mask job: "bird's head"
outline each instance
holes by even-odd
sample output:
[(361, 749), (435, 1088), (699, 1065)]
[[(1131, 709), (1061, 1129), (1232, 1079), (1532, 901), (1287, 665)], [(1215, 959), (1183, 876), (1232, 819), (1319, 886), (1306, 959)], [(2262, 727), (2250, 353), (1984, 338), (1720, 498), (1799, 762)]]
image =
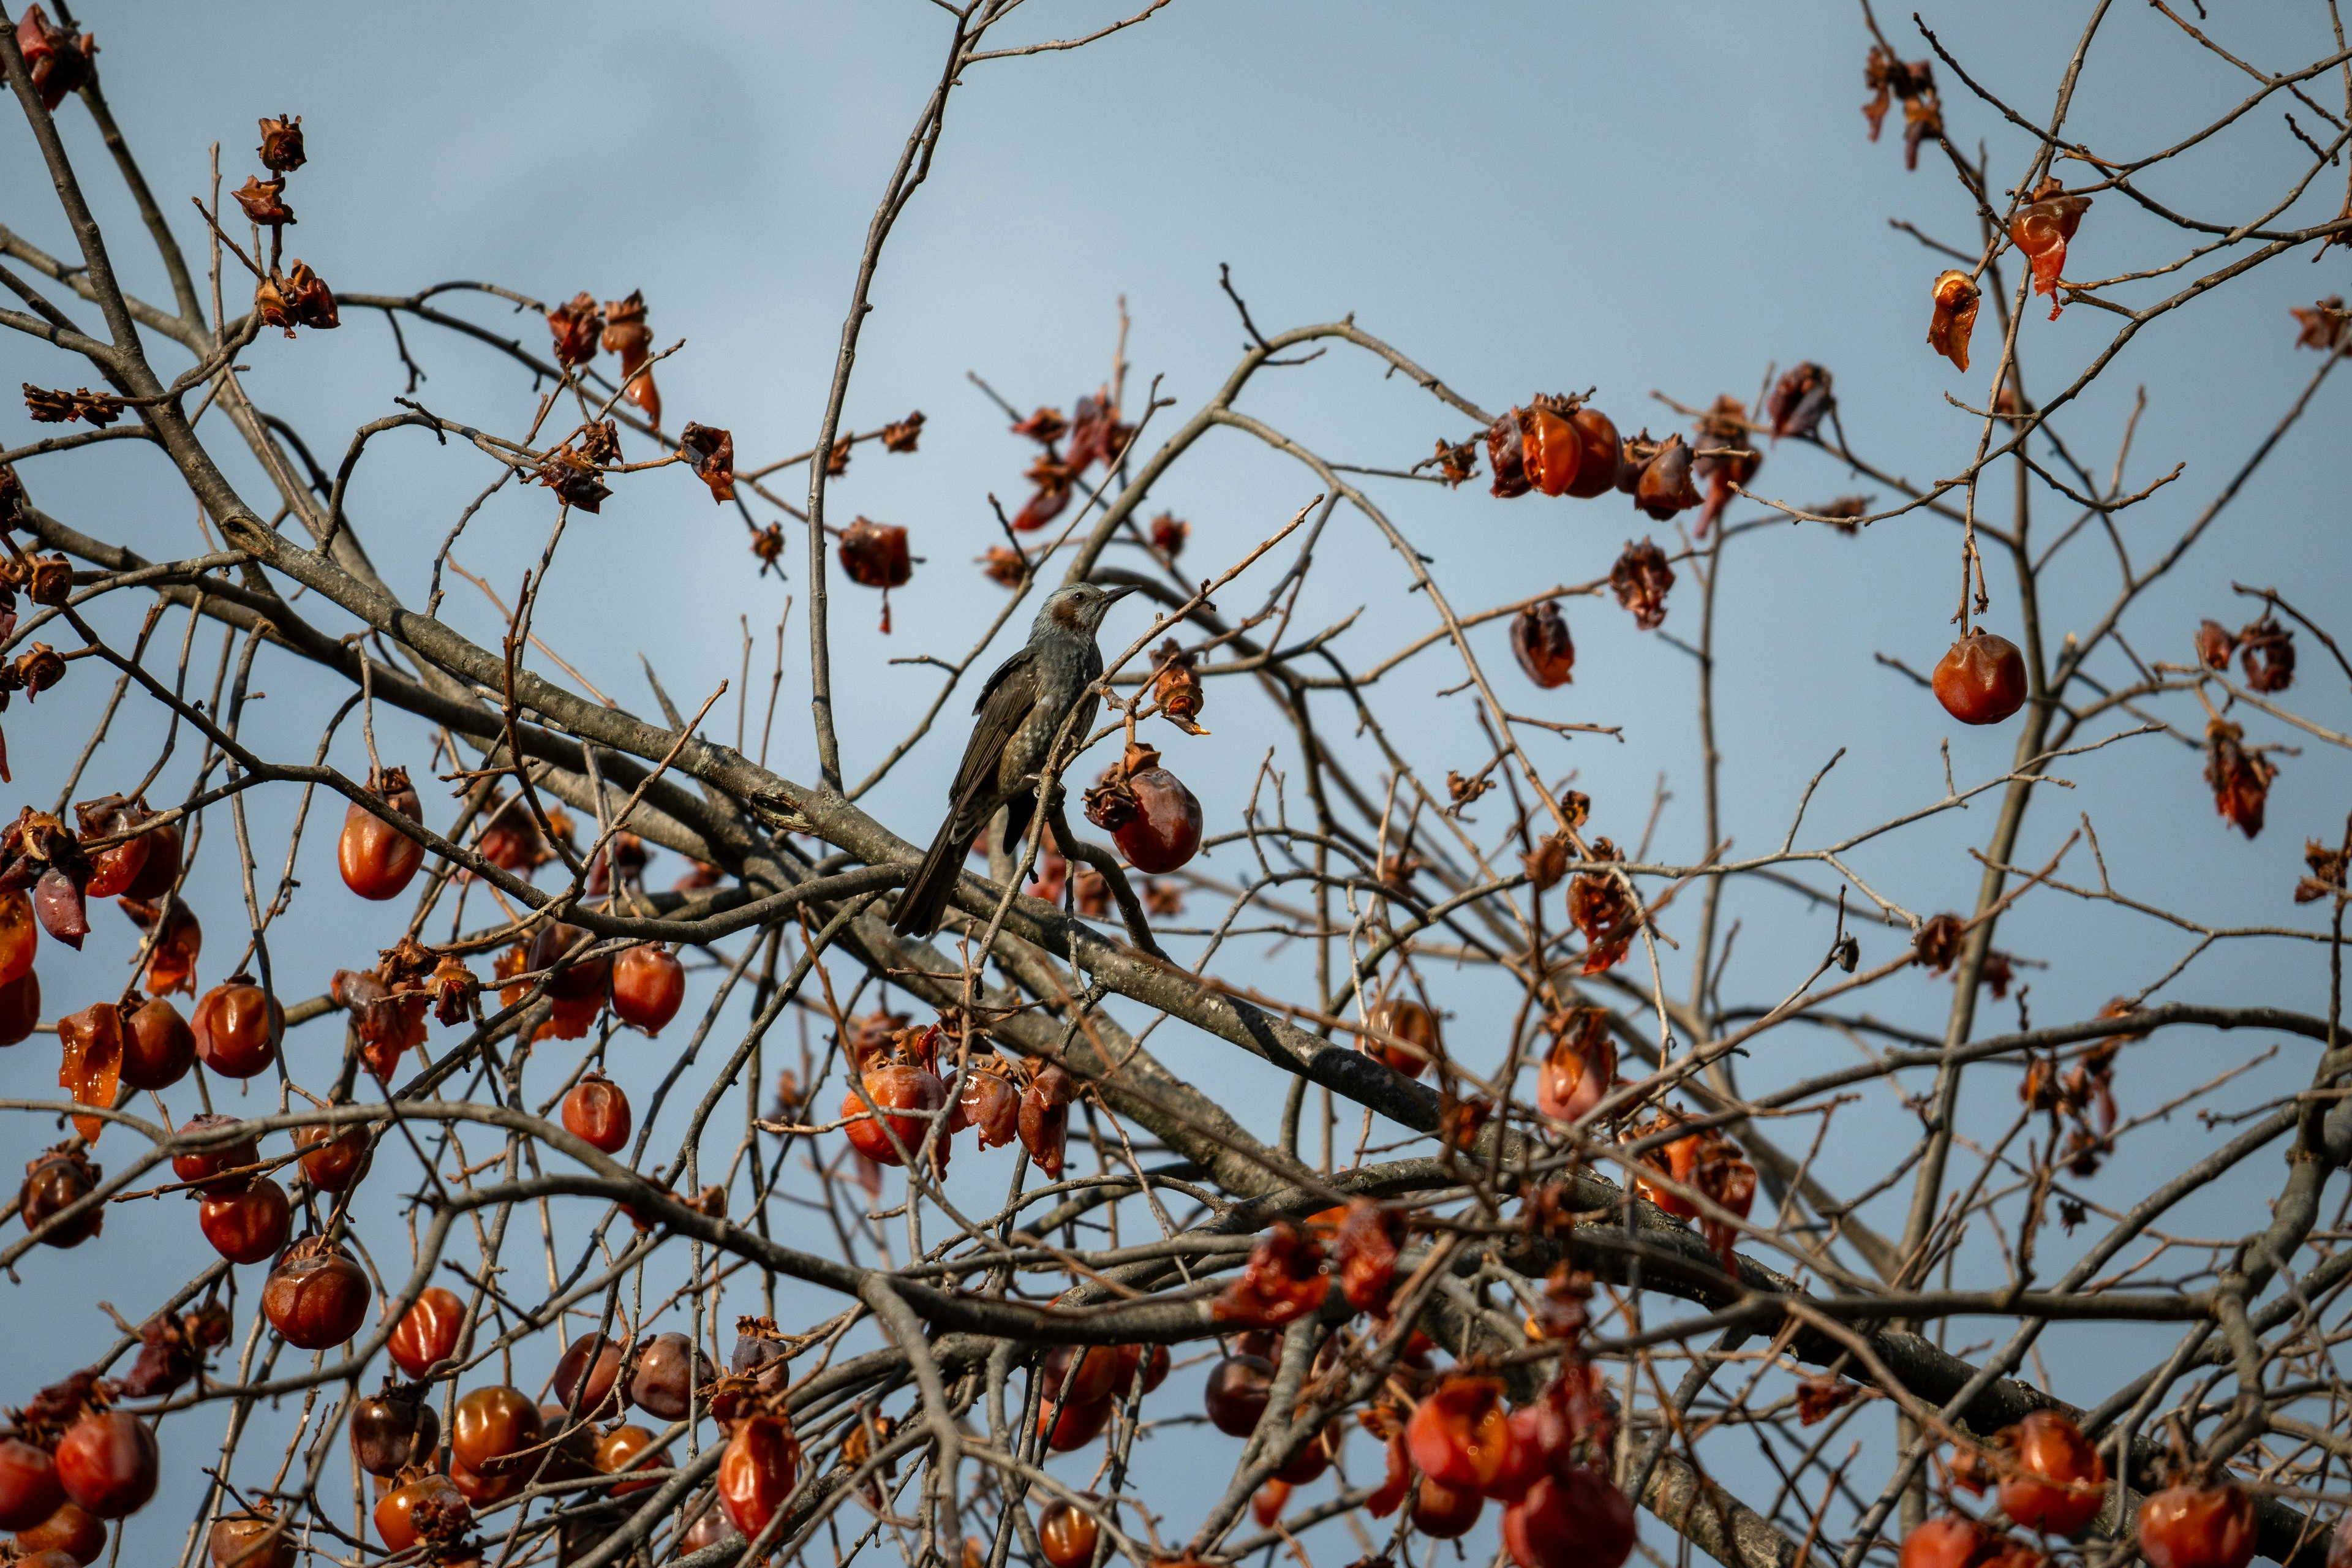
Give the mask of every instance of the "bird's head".
[(1112, 605), (1135, 590), (1129, 584), (1107, 589), (1089, 582), (1080, 582), (1065, 585), (1048, 595), (1039, 610), (1034, 629), (1037, 633), (1064, 631), (1091, 637), (1096, 633)]

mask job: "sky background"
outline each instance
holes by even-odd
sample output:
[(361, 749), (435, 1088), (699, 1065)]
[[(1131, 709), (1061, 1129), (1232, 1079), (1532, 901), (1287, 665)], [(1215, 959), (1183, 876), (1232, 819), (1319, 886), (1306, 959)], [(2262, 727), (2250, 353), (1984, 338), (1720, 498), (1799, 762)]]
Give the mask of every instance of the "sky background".
[[(1002, 600), (970, 562), (999, 539), (986, 497), (1017, 506), (1029, 452), (966, 372), (1023, 407), (1069, 404), (1108, 377), (1124, 296), (1132, 405), (1160, 378), (1153, 445), (1219, 384), (1244, 344), (1221, 262), (1266, 331), (1349, 315), (1490, 409), (1587, 385), (1624, 429), (1687, 427), (1654, 393), (1699, 405), (1806, 358), (1832, 368), (1853, 445), (1885, 470), (1924, 482), (1966, 464), (1994, 357), (1990, 307), (1966, 377), (1921, 343), (1936, 258), (1890, 219), (1973, 249), (1974, 217), (1936, 153), (1906, 174), (1896, 124), (1874, 146), (1857, 111), (1867, 34), (1852, 6), (1176, 3), (1144, 26), (1081, 51), (975, 66), (954, 98), (935, 165), (885, 253), (845, 418), (859, 430), (922, 408), (917, 456), (861, 447), (828, 509), (907, 525), (922, 562), (881, 637), (875, 595), (835, 579), (833, 631), (845, 772), (861, 778), (932, 699), (939, 672), (888, 658), (961, 656)], [(942, 58), (947, 17), (919, 0), (851, 5), (379, 6), (85, 5), (111, 103), (191, 255), (212, 142), (232, 188), (251, 171), (257, 115), (300, 112), (311, 161), (292, 178), (289, 247), (340, 291), (394, 293), (467, 278), (547, 300), (646, 294), (668, 421), (729, 426), (747, 469), (812, 444), (866, 222)], [(1717, 726), (1733, 853), (1777, 846), (1808, 777), (1846, 747), (1810, 805), (1801, 847), (1931, 804), (1950, 770), (1965, 787), (2007, 767), (2015, 727), (1966, 731), (1875, 654), (1926, 670), (1950, 640), (1958, 536), (1916, 512), (1849, 541), (1817, 526), (1757, 530), (1727, 547), (1718, 623)], [(775, 622), (793, 595), (770, 763), (810, 781), (804, 549), (795, 525), (785, 582), (756, 575), (740, 520), (682, 471), (628, 479), (598, 517), (574, 516), (535, 624), (598, 690), (649, 710), (640, 656), (687, 708), (740, 673), (742, 625), (756, 637), (749, 728), (756, 752)], [(2129, 487), (2186, 464), (2180, 480), (2117, 521), (2135, 563), (2150, 561), (2210, 501), (2315, 369), (2285, 311), (2345, 287), (2344, 255), (2275, 261), (2144, 331), (2062, 424), (2070, 449), (2104, 477), (2143, 386)], [(2339, 832), (2345, 770), (2321, 743), (2284, 758), (2265, 832), (2250, 845), (2216, 817), (2189, 747), (2151, 735), (2066, 763), (2029, 819), (2018, 858), (2040, 865), (2088, 812), (2117, 889), (2214, 925), (2317, 925), (2287, 901), (2305, 837)], [(1540, 765), (1593, 796), (1595, 830), (1638, 841), (1663, 778), (1654, 853), (1685, 862), (1705, 852), (1690, 658), (1602, 599), (1577, 599), (1575, 685), (1538, 694), (1511, 667), (1501, 621), (1473, 634), (1488, 672), (1517, 710), (1626, 732), (1528, 742)], [(2252, 618), (2229, 584), (2273, 584), (2324, 621), (2346, 591), (2340, 379), (2123, 629), (2142, 659), (2185, 659), (2196, 620)], [(1497, 501), (1469, 487), (1364, 480), (1464, 610), (1602, 576), (1628, 538), (1674, 539), (1619, 500)], [(177, 1201), (118, 1207), (102, 1244), (20, 1263), (0, 1399), (18, 1399), (104, 1341), (100, 1297), (133, 1318), (211, 1258)], [(2140, 156), (2222, 112), (2250, 88), (2146, 7), (2115, 7), (2082, 79), (2070, 128), (2112, 156)], [(1469, 422), (1344, 347), (1304, 368), (1262, 372), (1242, 406), (1338, 461), (1402, 468)], [(2074, 1019), (2157, 980), (2196, 940), (2177, 926), (2042, 893), (2004, 920), (1999, 944), (2029, 960), (2034, 1020)], [(246, 384), (331, 465), (356, 424), (391, 413), (407, 384), (382, 314), (346, 309), (340, 331), (256, 342)], [(351, 489), (352, 523), (394, 590), (421, 605), (433, 547), (495, 471), (481, 455), (404, 429), (373, 444)], [(1188, 567), (1218, 570), (1317, 493), (1313, 475), (1234, 433), (1199, 444), (1148, 502), (1193, 524)], [(46, 510), (158, 559), (203, 552), (192, 506), (158, 453), (131, 442), (25, 468)], [(1336, 647), (1360, 670), (1435, 624), (1369, 523), (1343, 510), (1327, 531), (1299, 627), (1367, 611)], [(2085, 6), (1980, 3), (1927, 7), (1927, 23), (1991, 93), (2045, 114)], [(282, 995), (305, 997), (397, 935), (400, 914), (345, 898), (331, 869), (333, 807), (320, 802), (299, 855), (306, 892), (271, 937)], [(2267, 207), (2306, 161), (2273, 103), (2145, 184), (2175, 209), (2232, 223)], [(1853, 869), (1909, 910), (1968, 908), (1998, 795), (1857, 851)], [(1212, 686), (1206, 739), (1156, 735), (1220, 831), (1235, 827), (1260, 758), (1287, 740), (1240, 682)], [(1782, 893), (1735, 891), (1724, 995), (1770, 1005), (1810, 973), (1831, 939), (1829, 917)], [(1486, 760), (1455, 663), (1433, 653), (1376, 688), (1383, 720), (1429, 779)], [(426, 407), (519, 437), (533, 408), (530, 376), (464, 339), (409, 323)], [(2310, 943), (2260, 940), (2217, 947), (2160, 994), (2325, 1010), (2325, 966)], [(94, 666), (7, 721), (18, 799), (48, 806), (102, 697)], [(2268, 1038), (2173, 1031), (2133, 1051), (2118, 1091), (2130, 1116), (2272, 1047)], [(546, 491), (507, 489), (475, 517), (455, 555), (509, 600), (554, 518)], [(247, 733), (306, 761), (341, 693), (265, 653)], [(1273, 1131), (1281, 1084), (1221, 1043), (1176, 1028), (1153, 1047), (1259, 1131)], [(1907, 1149), (1917, 1125), (1884, 1093), (1842, 1120), (1817, 1168), (1833, 1189), (1858, 1190)], [(960, 696), (936, 735), (863, 804), (905, 837), (926, 839), (962, 731)], [(2070, 274), (2106, 277), (2172, 260), (2177, 237), (2117, 195), (2097, 198)], [(85, 113), (68, 105), (59, 122), (132, 287), (169, 299)], [(2105, 347), (2119, 319), (2082, 305), (2023, 327), (2026, 386), (2044, 397)], [(2116, 557), (2094, 525), (2062, 553), (2043, 586), (2053, 636), (2095, 624), (2116, 589)], [(112, 993), (134, 933), (97, 910), (84, 953), (43, 950), (50, 1016)], [(22, 127), (0, 132), (0, 221), (55, 253), (71, 244)], [(2316, 12), (2268, 6), (2216, 21), (2231, 49), (2269, 68), (2302, 64), (2332, 47)], [(1452, 1048), (1476, 1066), (1499, 1059), (1512, 1001), (1481, 975), (1436, 973)], [(172, 1479), (129, 1539), (150, 1556), (175, 1546), (216, 1412), (167, 1424)], [(2118, 1156), (2087, 1192), (2120, 1206), (2218, 1137), (2186, 1117)], [(188, 884), (214, 939), (198, 973), (209, 986), (236, 954), (240, 895), (224, 822)], [(1230, 1453), (1171, 1430), (1160, 1502), (1179, 1538), (1220, 1487)], [(2162, 1334), (2110, 1329), (2046, 1370), (2061, 1394), (2093, 1399)], [(1781, 446), (1751, 488), (1808, 507), (1871, 486), (1820, 453)], [(1996, 189), (2022, 174), (2029, 143), (1941, 71), (1955, 140), (1989, 148)], [(1740, 1070), (1753, 1088), (1853, 1059), (1836, 1035), (1780, 1030)], [(713, 986), (707, 973), (660, 1043), (616, 1039), (611, 1065), (634, 1093), (657, 1081)], [(134, 702), (79, 795), (137, 777), (162, 731)], [(1868, 997), (1869, 1012), (1940, 1033), (1949, 984), (1907, 973)], [(1003, 41), (1070, 37), (1116, 14), (1094, 0), (1029, 0)], [(2179, 1223), (2232, 1235), (2273, 1180), (2262, 1160)], [(2305, 637), (2297, 710), (2342, 731), (2347, 689)], [(0, 1094), (51, 1095), (53, 1039), (0, 1054)], [(17, 337), (0, 347), (12, 379), (79, 385), (86, 370)], [(2300, 1041), (2222, 1094), (2234, 1110), (2308, 1077)], [(253, 798), (264, 874), (274, 877), (295, 803), (289, 790)], [(1236, 942), (1219, 972), (1293, 985), (1305, 960)], [(545, 352), (539, 318), (462, 295), (445, 305)], [(446, 617), (494, 647), (499, 616), (453, 578)], [(1978, 1074), (1974, 1130), (2008, 1124), (2013, 1074)], [(422, 773), (425, 733), (387, 713), (379, 743)], [(2014, 579), (1994, 559), (1990, 627), (2016, 634)], [(256, 505), (265, 489), (215, 417), (205, 428)], [(1664, 631), (1696, 636), (1696, 583), (1684, 572)], [(1318, 710), (1370, 787), (1378, 778), (1336, 704)], [(964, 1152), (958, 1180), (994, 1188), (1009, 1156)], [(2289, 215), (2306, 223), (2336, 210), (2336, 169)], [(1864, 923), (1863, 962), (1894, 957), (1908, 934)], [(2043, 490), (2034, 525), (2045, 541), (2076, 514)], [(2203, 717), (2181, 696), (2153, 710), (2193, 735)], [(2114, 291), (2137, 308), (2196, 269)], [(100, 619), (127, 637), (142, 610), (124, 595)], [(185, 741), (158, 794), (173, 797), (194, 767)], [(1897, 1231), (1907, 1181), (1867, 1215)], [(23, 414), (0, 411), (0, 442), (35, 438)], [(1255, 605), (1280, 553), (1229, 595)], [(1154, 1403), (1190, 1411), (1192, 1368)], [(2103, 682), (2129, 677), (2112, 645), (2092, 662)], [(1238, 880), (1250, 863), (1228, 849), (1202, 868)], [(2021, 1006), (1986, 1001), (1982, 1027), (2010, 1027)], [(532, 1070), (552, 1086), (576, 1059), (555, 1051)], [(1130, 605), (1105, 636), (1122, 646), (1143, 624)], [(290, 1047), (328, 1058), (330, 1021)], [(364, 771), (356, 725), (331, 756)], [(732, 692), (706, 731), (733, 740)], [(2009, 521), (2005, 470), (1983, 504)], [(2295, 739), (2250, 714), (2250, 740)], [(1686, 993), (1688, 952), (1661, 955)]]

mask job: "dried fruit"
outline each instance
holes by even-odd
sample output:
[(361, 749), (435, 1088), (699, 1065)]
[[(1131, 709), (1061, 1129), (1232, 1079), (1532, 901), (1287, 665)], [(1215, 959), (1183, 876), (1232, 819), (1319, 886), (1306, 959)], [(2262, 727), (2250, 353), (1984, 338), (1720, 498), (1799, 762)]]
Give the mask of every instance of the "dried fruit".
[(1692, 468), (1693, 479), (1706, 480), (1706, 497), (1694, 531), (1701, 535), (1721, 516), (1737, 486), (1746, 485), (1760, 468), (1762, 453), (1754, 449), (1743, 404), (1736, 397), (1724, 394), (1697, 422)]
[[(1579, 873), (1570, 883), (1567, 902), (1569, 917), (1588, 943), (1581, 972), (1588, 974), (1601, 973), (1622, 960), (1629, 946), (1635, 913), (1632, 899), (1616, 874), (1603, 869)], [(1589, 847), (1593, 862), (1618, 862), (1624, 858), (1609, 838), (1598, 837)]]
[(1497, 417), (1486, 432), (1488, 464), (1493, 476), (1489, 492), (1497, 498), (1509, 499), (1527, 494), (1533, 485), (1525, 469), (1522, 431), (1516, 408)]
[(98, 48), (93, 36), (84, 34), (71, 22), (61, 26), (51, 23), (39, 4), (29, 4), (16, 27), (16, 35), (33, 89), (47, 110), (54, 111), (65, 99), (89, 83), (93, 74), (92, 60)]
[(604, 324), (598, 304), (592, 295), (583, 290), (546, 315), (552, 338), (552, 353), (560, 366), (569, 367), (588, 363), (594, 358)]
[(1171, 637), (1153, 651), (1155, 672), (1150, 695), (1164, 718), (1187, 733), (1202, 737), (1211, 733), (1196, 722), (1204, 701), (1204, 694), (1195, 668), (1196, 653), (1181, 649)]
[(257, 121), (262, 141), (257, 151), (257, 156), (265, 167), (275, 173), (285, 174), (298, 170), (307, 160), (299, 115), (285, 115), (275, 119), (264, 118)]
[(651, 370), (645, 368), (650, 356), (651, 334), (646, 320), (646, 307), (641, 290), (634, 290), (625, 300), (606, 301), (603, 310), (604, 325), (601, 340), (603, 348), (618, 355), (625, 396), (645, 413), (648, 423), (658, 432), (661, 421), (661, 399)]
[[(58, 1019), (58, 1027), (62, 1051), (58, 1080), (76, 1103), (112, 1110), (116, 1102), (123, 1058), (123, 1029), (121, 1009), (110, 1003), (98, 1003), (79, 1013)], [(85, 1142), (97, 1142), (106, 1122), (96, 1116), (76, 1115), (73, 1123)]]
[(2047, 177), (2034, 192), (2032, 200), (2017, 209), (2010, 222), (2010, 234), (2014, 243), (2030, 259), (2035, 292), (2053, 298), (2050, 320), (2057, 320), (2063, 307), (2056, 297), (2069, 244), (2092, 201), (2089, 197), (2065, 194), (2061, 181)]
[[(21, 1222), (29, 1233), (73, 1204), (93, 1193), (102, 1176), (102, 1169), (87, 1159), (68, 1143), (45, 1152), (27, 1163), (16, 1205)], [(46, 1245), (68, 1249), (101, 1233), (105, 1205), (100, 1203), (71, 1222), (42, 1237)]]
[(286, 183), (283, 177), (265, 182), (257, 176), (249, 176), (245, 185), (232, 193), (248, 219), (256, 224), (275, 228), (293, 224), (297, 221), (291, 210), (282, 199)]
[(1181, 554), (1192, 531), (1189, 522), (1178, 519), (1171, 512), (1163, 512), (1150, 522), (1149, 537), (1152, 546), (1171, 562)]
[(1018, 1113), (1023, 1093), (1011, 1081), (1009, 1066), (993, 1054), (975, 1055), (968, 1063), (954, 1108), (950, 1111), (947, 1130), (950, 1134), (966, 1127), (977, 1128), (979, 1146), (985, 1149), (1007, 1145), (1018, 1136)]
[(2028, 693), (2028, 675), (2021, 652), (2008, 639), (1977, 627), (1957, 640), (1934, 668), (1930, 683), (1939, 702), (1953, 718), (1969, 725), (1987, 725), (2003, 721), (2022, 708)]
[(1067, 1138), (1068, 1107), (1074, 1096), (1074, 1085), (1068, 1073), (1056, 1063), (1040, 1063), (1022, 1095), (1016, 1115), (1016, 1128), (1024, 1148), (1047, 1178), (1057, 1181), (1063, 1169)]
[(898, 525), (879, 524), (859, 516), (843, 532), (836, 552), (845, 573), (861, 585), (887, 590), (908, 583), (911, 574), (906, 529)]
[(1511, 624), (1511, 647), (1522, 669), (1539, 687), (1549, 689), (1571, 682), (1575, 652), (1567, 624), (1561, 616), (1557, 601), (1547, 600), (1522, 609)]
[(2206, 732), (2206, 763), (2203, 775), (2214, 794), (2217, 811), (2252, 840), (2263, 827), (2268, 789), (2279, 770), (2261, 752), (2245, 749), (2242, 726), (2218, 717), (2209, 721)]
[(1931, 289), (1932, 312), (1927, 341), (1932, 348), (1948, 358), (1962, 374), (1968, 371), (1969, 342), (1980, 302), (1979, 289), (1967, 273), (1948, 268), (1937, 276)]
[(1784, 436), (1812, 439), (1822, 420), (1834, 405), (1832, 373), (1817, 363), (1803, 362), (1783, 374), (1776, 384), (1767, 404), (1767, 415), (1775, 442)]
[(1659, 521), (1670, 521), (1680, 511), (1703, 505), (1703, 500), (1693, 483), (1693, 450), (1678, 434), (1670, 437), (1643, 468), (1633, 491), (1636, 508)]
[(2236, 636), (2210, 618), (2201, 621), (2194, 637), (2195, 647), (2200, 663), (2209, 669), (2224, 670), (2228, 668), (2236, 645)]
[(734, 500), (734, 448), (730, 431), (690, 422), (681, 434), (680, 454), (711, 491), (715, 504)]
[(1663, 551), (1647, 537), (1637, 544), (1629, 541), (1611, 572), (1610, 584), (1620, 605), (1633, 613), (1638, 629), (1651, 630), (1662, 624), (1666, 615), (1665, 600), (1675, 578)]
[(2352, 325), (2352, 311), (2347, 311), (2343, 296), (2331, 296), (2317, 301), (2312, 309), (2291, 307), (2290, 313), (2300, 324), (2296, 348), (2311, 348), (2326, 353), (2332, 348), (2340, 353), (2352, 353), (2352, 334), (2347, 331), (2347, 325)]
[(1359, 1311), (1381, 1312), (1386, 1309), (1405, 1231), (1404, 1217), (1370, 1199), (1354, 1198), (1347, 1205), (1335, 1243), (1340, 1264), (1340, 1281), (1343, 1296)]
[[(1367, 1033), (1360, 1037), (1360, 1047), (1369, 1056), (1409, 1078), (1418, 1079), (1443, 1051), (1437, 1018), (1425, 1005), (1409, 996), (1391, 995), (1371, 1007), (1366, 1018)], [(1393, 1041), (1378, 1037), (1394, 1037)]]
[(2292, 631), (2280, 626), (2273, 617), (2267, 616), (2236, 634), (2247, 686), (2255, 692), (2273, 693), (2287, 689), (2292, 685), (2296, 660)]
[(1319, 1308), (1327, 1297), (1329, 1281), (1322, 1249), (1294, 1224), (1279, 1220), (1255, 1245), (1240, 1276), (1226, 1286), (1212, 1305), (1213, 1320), (1257, 1329), (1280, 1326)]

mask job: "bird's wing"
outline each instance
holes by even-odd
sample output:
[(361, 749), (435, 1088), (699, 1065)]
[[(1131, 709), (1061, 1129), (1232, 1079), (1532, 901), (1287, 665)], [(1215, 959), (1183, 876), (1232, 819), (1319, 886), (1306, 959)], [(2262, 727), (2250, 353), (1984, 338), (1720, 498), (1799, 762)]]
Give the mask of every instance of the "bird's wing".
[(976, 722), (951, 786), (950, 800), (960, 811), (967, 802), (990, 795), (995, 786), (999, 759), (1011, 738), (1029, 714), (1035, 703), (1035, 675), (1031, 650), (1025, 648), (1011, 657), (990, 677), (975, 703)]

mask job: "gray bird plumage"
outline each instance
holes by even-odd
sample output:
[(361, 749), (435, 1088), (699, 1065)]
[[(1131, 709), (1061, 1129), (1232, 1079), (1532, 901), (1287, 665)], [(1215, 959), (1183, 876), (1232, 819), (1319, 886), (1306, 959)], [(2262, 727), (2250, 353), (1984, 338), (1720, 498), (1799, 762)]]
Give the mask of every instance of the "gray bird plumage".
[(972, 840), (1001, 806), (1011, 806), (1006, 831), (1007, 847), (1025, 828), (1047, 750), (1068, 720), (1065, 745), (1075, 745), (1090, 731), (1099, 701), (1091, 688), (1105, 668), (1095, 636), (1109, 606), (1132, 588), (1103, 589), (1088, 582), (1057, 588), (1040, 606), (1026, 647), (1008, 659), (989, 678), (974, 705), (976, 722), (950, 790), (950, 810), (922, 863), (898, 902), (892, 928), (900, 935), (929, 935), (936, 929), (961, 874), (961, 863)]

